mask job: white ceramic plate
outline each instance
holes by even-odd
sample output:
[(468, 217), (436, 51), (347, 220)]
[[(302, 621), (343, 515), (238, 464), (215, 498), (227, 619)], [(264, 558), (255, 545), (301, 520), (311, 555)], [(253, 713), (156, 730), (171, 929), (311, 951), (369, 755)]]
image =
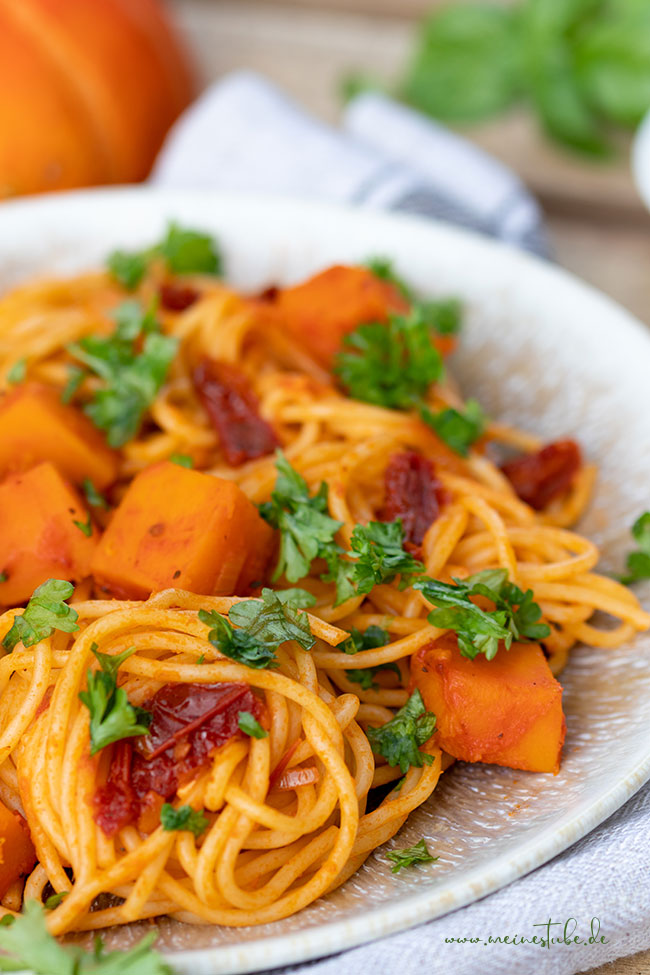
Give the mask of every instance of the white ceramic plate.
[[(243, 289), (296, 280), (334, 261), (354, 261), (378, 254), (392, 256), (400, 273), (425, 294), (461, 296), (467, 304), (467, 320), (454, 367), (466, 391), (477, 397), (493, 416), (518, 423), (549, 438), (574, 434), (602, 468), (597, 497), (581, 528), (603, 546), (605, 570), (620, 566), (634, 518), (650, 504), (650, 333), (617, 306), (564, 272), (505, 247), (443, 225), (406, 218), (296, 202), (131, 189), (55, 196), (0, 206), (0, 290), (35, 273), (72, 271), (98, 264), (113, 246), (134, 246), (155, 241), (169, 218), (214, 231), (223, 243), (229, 280)], [(325, 955), (415, 925), (473, 901), (535, 868), (587, 833), (623, 803), (650, 775), (650, 640), (647, 635), (615, 652), (576, 650), (563, 677), (568, 728), (562, 771), (555, 777), (484, 766), (458, 766), (446, 774), (429, 803), (414, 814), (398, 838), (399, 847), (425, 836), (440, 862), (395, 877), (379, 850), (341, 890), (286, 921), (254, 929), (194, 928), (162, 920), (163, 942), (179, 972), (195, 975), (254, 971)], [(109, 943), (123, 945), (141, 934), (138, 925), (109, 933)]]

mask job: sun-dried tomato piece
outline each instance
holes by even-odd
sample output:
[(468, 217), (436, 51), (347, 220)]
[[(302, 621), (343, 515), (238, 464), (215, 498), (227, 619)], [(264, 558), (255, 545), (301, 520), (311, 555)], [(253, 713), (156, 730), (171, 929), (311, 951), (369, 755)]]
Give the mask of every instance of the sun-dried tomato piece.
[(171, 311), (184, 311), (197, 301), (200, 296), (200, 292), (196, 288), (172, 282), (166, 282), (161, 285), (159, 293), (162, 307)]
[(242, 737), (238, 722), (240, 710), (250, 712), (257, 719), (262, 716), (262, 703), (246, 683), (192, 684), (173, 683), (162, 686), (144, 707), (153, 714), (149, 734), (121, 741), (115, 744), (106, 783), (97, 790), (94, 797), (95, 819), (105, 833), (111, 837), (125, 826), (147, 815), (157, 804), (156, 796), (168, 799), (175, 795), (179, 786), (193, 778), (200, 768), (208, 764), (214, 751), (236, 736)]
[(551, 501), (568, 490), (582, 465), (581, 450), (575, 441), (569, 439), (552, 443), (535, 453), (517, 458), (502, 465), (501, 469), (512, 485), (517, 495), (525, 502), (538, 511), (546, 508)]
[(440, 509), (447, 499), (442, 485), (436, 478), (433, 465), (428, 459), (414, 451), (406, 451), (392, 455), (385, 472), (385, 500), (382, 516), (383, 521), (392, 521), (400, 517), (403, 526), (405, 540), (404, 547), (417, 557), (421, 557), (421, 546), (427, 530), (439, 515)]
[(270, 425), (260, 416), (258, 399), (252, 389), (247, 376), (237, 367), (229, 363), (204, 358), (194, 370), (193, 380), (196, 391), (217, 433), (228, 464), (232, 466), (239, 466), (245, 462), (272, 453), (279, 444), (278, 438)]

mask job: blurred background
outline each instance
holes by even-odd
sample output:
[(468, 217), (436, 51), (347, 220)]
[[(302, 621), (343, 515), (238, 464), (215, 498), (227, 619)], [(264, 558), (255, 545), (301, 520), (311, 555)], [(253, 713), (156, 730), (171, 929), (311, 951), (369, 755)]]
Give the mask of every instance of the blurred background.
[[(336, 124), (347, 96), (368, 88), (386, 91), (439, 118), (510, 166), (536, 195), (544, 210), (554, 259), (605, 291), (650, 324), (650, 218), (631, 175), (630, 150), (634, 130), (650, 105), (650, 0), (513, 0), (511, 4), (478, 0), (441, 5), (429, 0), (169, 0), (165, 5), (153, 0), (0, 0), (0, 197), (85, 183), (121, 182), (144, 178), (167, 127), (199, 91), (234, 68), (254, 69), (280, 86), (317, 117)], [(74, 140), (81, 140), (87, 149), (80, 154)]]

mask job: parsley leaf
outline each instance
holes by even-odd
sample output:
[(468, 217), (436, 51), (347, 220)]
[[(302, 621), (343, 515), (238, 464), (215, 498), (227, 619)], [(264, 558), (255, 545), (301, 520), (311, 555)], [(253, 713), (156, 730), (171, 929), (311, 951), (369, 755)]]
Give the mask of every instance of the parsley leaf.
[(274, 590), (275, 595), (283, 603), (288, 604), (295, 608), (308, 608), (314, 606), (317, 600), (315, 596), (306, 590), (301, 588), (289, 588), (282, 590)]
[(127, 290), (134, 290), (140, 283), (146, 273), (148, 262), (145, 252), (126, 252), (119, 249), (110, 254), (107, 260), (108, 269), (116, 280)]
[(385, 646), (389, 641), (389, 634), (387, 630), (375, 625), (370, 625), (363, 633), (356, 628), (352, 628), (349, 637), (339, 646), (348, 654), (355, 654), (360, 651), (364, 650), (377, 648)]
[(407, 409), (418, 403), (432, 384), (443, 375), (442, 357), (431, 341), (430, 326), (419, 307), (415, 306), (408, 315), (391, 315), (387, 323), (374, 322), (363, 324), (345, 337), (342, 351), (337, 355), (333, 370), (346, 392), (355, 399), (392, 409)]
[(88, 709), (90, 714), (90, 728), (91, 756), (110, 744), (125, 738), (147, 734), (151, 715), (143, 709), (131, 705), (124, 689), (117, 687), (117, 671), (122, 662), (135, 652), (137, 648), (131, 647), (117, 655), (100, 654), (93, 644), (92, 650), (100, 665), (101, 670), (93, 672), (89, 669), (87, 673), (87, 690), (79, 692), (79, 698)]
[[(546, 624), (537, 622), (541, 616), (540, 606), (533, 601), (534, 594), (530, 589), (525, 592), (507, 580), (507, 569), (496, 569), (480, 572), (463, 581), (455, 579), (455, 586), (428, 578), (421, 579), (414, 584), (414, 588), (422, 591), (426, 599), (437, 606), (428, 616), (429, 622), (442, 629), (450, 629), (456, 632), (461, 653), (471, 659), (483, 652), (489, 661), (495, 657), (502, 639), (507, 650), (514, 640), (542, 640), (550, 635), (550, 629)], [(477, 595), (487, 597), (495, 603), (495, 611), (487, 611), (480, 608), (470, 599)]]
[(277, 479), (270, 501), (260, 505), (260, 514), (273, 527), (280, 531), (280, 546), (278, 560), (272, 578), (276, 580), (283, 575), (292, 583), (304, 578), (309, 572), (313, 559), (324, 558), (329, 561), (342, 551), (333, 539), (342, 524), (327, 515), (328, 492), (327, 485), (323, 482), (315, 495), (310, 497), (309, 489), (305, 480), (291, 465), (281, 451), (277, 451), (276, 458)]
[(222, 273), (222, 261), (216, 241), (208, 233), (181, 227), (173, 222), (169, 224), (165, 238), (153, 251), (164, 258), (170, 271), (176, 273), (203, 273), (215, 275)]
[(243, 629), (234, 629), (227, 620), (215, 611), (199, 610), (199, 620), (211, 628), (208, 634), (208, 641), (225, 656), (253, 669), (262, 669), (272, 666), (277, 666), (277, 659), (273, 651), (276, 647), (269, 647)]
[(33, 645), (48, 637), (56, 630), (72, 633), (79, 629), (77, 623), (78, 613), (65, 602), (74, 593), (74, 587), (70, 582), (50, 578), (35, 590), (22, 615), (15, 616), (12, 626), (1, 643), (7, 652), (11, 652), (19, 641), (26, 648)]
[(637, 519), (632, 528), (631, 533), (638, 546), (638, 550), (629, 553), (626, 560), (627, 574), (621, 577), (621, 581), (627, 585), (650, 578), (650, 511), (646, 511)]
[(378, 256), (370, 257), (364, 264), (377, 278), (391, 284), (409, 301), (414, 297), (411, 289), (401, 277), (395, 272), (392, 260), (385, 256)]
[(53, 910), (68, 896), (69, 892), (64, 890), (60, 892), (52, 894), (45, 900), (44, 905), (47, 910)]
[(4, 953), (0, 958), (0, 971), (30, 970), (35, 975), (118, 975), (173, 975), (172, 970), (158, 953), (151, 948), (158, 932), (152, 931), (134, 949), (104, 953), (102, 942), (98, 939), (93, 953), (87, 952), (78, 945), (60, 945), (47, 929), (43, 907), (36, 900), (26, 900), (23, 914), (17, 917), (6, 915), (0, 928), (0, 948)]
[(188, 455), (180, 453), (174, 453), (169, 456), (170, 463), (171, 462), (188, 469), (193, 469), (194, 465), (192, 457)]
[(168, 226), (165, 236), (161, 242), (142, 251), (130, 252), (118, 250), (110, 254), (107, 261), (108, 269), (123, 287), (128, 290), (133, 290), (140, 284), (152, 259), (158, 257), (164, 260), (168, 271), (175, 273), (203, 273), (217, 275), (222, 274), (222, 260), (217, 243), (210, 235), (200, 231), (181, 227), (172, 221)]
[(27, 366), (27, 360), (23, 357), (14, 362), (8, 373), (6, 378), (8, 383), (13, 384), (19, 384), (25, 379)]
[(419, 690), (415, 690), (404, 707), (400, 709), (392, 720), (378, 728), (368, 728), (367, 735), (373, 751), (383, 756), (391, 767), (399, 765), (402, 773), (406, 773), (411, 766), (420, 767), (433, 762), (433, 756), (420, 751), (420, 746), (430, 739), (435, 730), (436, 716), (426, 710)]
[(338, 605), (355, 594), (369, 594), (376, 585), (390, 583), (398, 576), (400, 577), (399, 587), (400, 591), (410, 584), (414, 576), (420, 575), (424, 569), (424, 565), (403, 549), (404, 532), (400, 519), (393, 522), (371, 522), (367, 525), (356, 525), (351, 538), (351, 550), (348, 554), (355, 562), (339, 561), (336, 576), (332, 573), (323, 577), (330, 582), (334, 577), (337, 583), (337, 597), (335, 605)]
[(166, 802), (161, 808), (160, 821), (164, 831), (191, 831), (197, 839), (207, 828), (210, 821), (203, 811), (194, 810), (190, 805), (184, 805), (177, 808)]
[(435, 862), (440, 858), (431, 856), (428, 851), (425, 841), (422, 838), (419, 842), (411, 847), (400, 850), (394, 850), (386, 852), (386, 858), (394, 863), (391, 873), (397, 873), (402, 869), (414, 865)]
[(93, 507), (104, 509), (108, 509), (108, 503), (104, 497), (95, 487), (92, 481), (88, 478), (83, 480), (82, 485), (85, 496), (89, 504)]
[(68, 365), (67, 369), (68, 377), (66, 384), (61, 393), (61, 401), (65, 404), (69, 404), (72, 400), (81, 384), (85, 378), (86, 374), (85, 370), (75, 365)]
[(384, 256), (377, 256), (366, 260), (365, 265), (376, 277), (393, 285), (412, 306), (417, 307), (419, 313), (432, 331), (440, 335), (450, 335), (455, 334), (460, 330), (461, 310), (461, 304), (458, 299), (417, 299), (410, 287), (395, 271), (391, 260)]
[(246, 711), (241, 711), (238, 715), (238, 725), (241, 731), (247, 735), (258, 739), (262, 739), (268, 737), (268, 732), (264, 729), (250, 712)]
[(275, 648), (285, 641), (294, 640), (305, 650), (309, 650), (315, 643), (315, 639), (312, 635), (308, 615), (297, 610), (291, 596), (285, 598), (267, 587), (261, 591), (261, 599), (249, 599), (234, 604), (229, 611), (230, 620), (264, 645)]
[(176, 353), (178, 341), (175, 337), (160, 335), (153, 310), (144, 311), (137, 302), (129, 301), (119, 306), (114, 313), (117, 325), (112, 336), (87, 336), (68, 347), (68, 351), (103, 381), (103, 385), (96, 391), (92, 400), (84, 406), (84, 411), (98, 428), (106, 431), (109, 446), (121, 447), (137, 434), (144, 414), (155, 398), (166, 378), (169, 367)]
[(377, 674), (382, 671), (392, 671), (401, 679), (401, 672), (398, 665), (394, 662), (389, 662), (376, 666), (367, 668), (346, 670), (345, 673), (349, 680), (360, 685), (362, 690), (374, 690), (378, 689), (380, 685), (375, 682), (373, 678)]
[(479, 403), (475, 400), (469, 399), (465, 405), (464, 413), (453, 408), (446, 408), (434, 414), (425, 404), (421, 406), (420, 413), (421, 417), (450, 448), (462, 456), (467, 456), (469, 449), (482, 434), (485, 427), (486, 417)]
[(87, 537), (92, 537), (93, 529), (91, 517), (89, 513), (88, 516), (87, 521), (83, 522), (73, 519), (73, 524)]

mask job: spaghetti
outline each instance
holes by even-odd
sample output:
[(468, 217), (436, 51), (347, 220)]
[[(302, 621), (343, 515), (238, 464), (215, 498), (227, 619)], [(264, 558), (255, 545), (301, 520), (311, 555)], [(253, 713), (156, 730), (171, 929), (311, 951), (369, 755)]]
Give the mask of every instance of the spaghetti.
[[(370, 853), (397, 833), (411, 811), (431, 797), (443, 768), (462, 754), (462, 734), (446, 727), (444, 693), (430, 689), (431, 670), (461, 679), (468, 667), (484, 681), (506, 681), (509, 659), (538, 670), (551, 699), (570, 650), (577, 642), (613, 649), (650, 625), (650, 619), (628, 588), (595, 572), (599, 554), (593, 542), (569, 530), (588, 504), (595, 478), (595, 467), (580, 463), (538, 509), (520, 499), (491, 450), (537, 454), (543, 446), (533, 435), (489, 422), (466, 452), (454, 450), (418, 410), (351, 399), (336, 382), (324, 344), (311, 341), (322, 298), (300, 339), (291, 290), (246, 299), (208, 275), (178, 274), (154, 256), (131, 294), (108, 272), (25, 285), (0, 301), (0, 384), (9, 399), (22, 387), (63, 389), (76, 376), (70, 409), (82, 410), (95, 401), (107, 374), (90, 368), (91, 354), (74, 352), (90, 337), (111, 338), (115, 325), (111, 310), (127, 298), (146, 310), (154, 302), (161, 336), (175, 340), (173, 357), (134, 434), (117, 448), (107, 512), (97, 503), (87, 518), (92, 538), (114, 531), (137, 478), (176, 456), (199, 472), (236, 486), (263, 513), (278, 483), (275, 444), (305, 487), (310, 510), (335, 523), (335, 539), (314, 553), (300, 579), (271, 579), (278, 552), (256, 564), (257, 578), (238, 569), (228, 596), (153, 585), (134, 599), (98, 571), (85, 571), (69, 604), (79, 616), (72, 633), (56, 629), (26, 645), (19, 641), (0, 661), (0, 800), (26, 820), (37, 861), (24, 881), (16, 877), (4, 892), (3, 912), (17, 911), (22, 901), (66, 893), (47, 915), (52, 934), (95, 929), (166, 914), (188, 923), (246, 925), (270, 922), (293, 914), (347, 879)], [(488, 613), (493, 626), (518, 625), (496, 656), (459, 654), (460, 631), (441, 621), (425, 587), (401, 584), (399, 571), (339, 600), (327, 557), (354, 565), (358, 526), (392, 523), (402, 504), (404, 546), (422, 575), (455, 591), (479, 572), (496, 588), (471, 593), (462, 611)], [(214, 637), (207, 618), (240, 619), (232, 609), (260, 598), (261, 583), (279, 589), (297, 581), (312, 605), (294, 609), (292, 619), (307, 618), (311, 648), (293, 639), (275, 641), (273, 666), (246, 665)], [(94, 675), (111, 673), (106, 660), (119, 657), (114, 693), (123, 692), (128, 706), (154, 715), (148, 733), (113, 740), (94, 751), (87, 703)], [(423, 409), (436, 416), (465, 408), (454, 382), (441, 376), (423, 395)], [(564, 738), (562, 713), (531, 692), (523, 736), (548, 733), (552, 713), (559, 716), (555, 735)], [(416, 758), (391, 755), (377, 733), (396, 720), (409, 727)], [(160, 816), (163, 799), (174, 808), (203, 813), (197, 829), (165, 828)], [(517, 761), (472, 740), (485, 759), (531, 769), (543, 761), (517, 743)], [(536, 601), (543, 639), (526, 638), (520, 611), (529, 588)], [(425, 706), (437, 714), (437, 731), (423, 742), (417, 737)], [(0, 618), (0, 640), (5, 640), (24, 610), (9, 607)], [(165, 772), (176, 775), (171, 792), (148, 773), (162, 754)], [(240, 431), (234, 450), (222, 422), (213, 423), (213, 407)], [(196, 712), (192, 723), (168, 705), (172, 697)], [(145, 355), (146, 328), (130, 348), (133, 355)], [(408, 301), (393, 288), (394, 314), (403, 314)], [(212, 695), (216, 703), (207, 718), (196, 703)], [(155, 739), (153, 727), (166, 706), (167, 724)], [(255, 734), (242, 731), (242, 700)], [(21, 469), (18, 458), (3, 466), (11, 479)], [(604, 624), (591, 620), (596, 609), (608, 614)], [(155, 521), (148, 536), (166, 535)], [(424, 706), (413, 711), (414, 688)], [(381, 280), (383, 299), (394, 285)], [(143, 752), (148, 737), (159, 744)], [(134, 768), (144, 784), (138, 793)]]

